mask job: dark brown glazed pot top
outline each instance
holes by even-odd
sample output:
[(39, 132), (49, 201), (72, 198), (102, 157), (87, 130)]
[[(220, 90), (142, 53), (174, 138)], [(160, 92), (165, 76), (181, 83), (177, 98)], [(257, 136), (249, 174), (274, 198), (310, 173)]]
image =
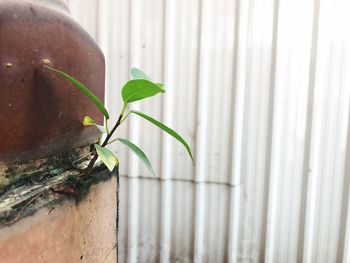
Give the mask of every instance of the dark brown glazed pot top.
[[(55, 8), (62, 11), (66, 12), (70, 12), (69, 11), (64, 1), (62, 0), (29, 0), (31, 2), (35, 4), (41, 4), (45, 5), (50, 8)], [(2, 1), (15, 2), (12, 0), (4, 0)], [(28, 0), (24, 0), (27, 1), (29, 1)], [(23, 3), (23, 0), (22, 1)]]
[(70, 16), (63, 1), (53, 0), (0, 0), (0, 154), (0, 160), (10, 161), (25, 160), (48, 156), (53, 153), (69, 150), (74, 147), (90, 144), (96, 141), (97, 131), (93, 128), (86, 128), (81, 125), (84, 116), (88, 115), (99, 122), (103, 121), (102, 115), (94, 105), (81, 93), (64, 80), (43, 67), (44, 63), (49, 63), (53, 67), (63, 70), (75, 77), (91, 89), (93, 93), (103, 101), (104, 95), (104, 56), (94, 41)]

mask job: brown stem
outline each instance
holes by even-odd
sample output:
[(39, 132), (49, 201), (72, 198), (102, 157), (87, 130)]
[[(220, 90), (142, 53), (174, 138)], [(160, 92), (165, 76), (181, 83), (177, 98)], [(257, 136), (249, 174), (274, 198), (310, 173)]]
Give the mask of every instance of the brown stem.
[[(108, 133), (108, 134), (101, 146), (104, 147), (105, 147), (113, 135), (114, 133), (120, 125), (123, 117), (123, 112), (119, 117), (116, 123), (112, 129), (110, 133)], [(98, 155), (95, 153), (93, 157), (89, 163), (85, 171), (84, 176), (89, 176), (92, 171), (94, 165), (98, 158)]]

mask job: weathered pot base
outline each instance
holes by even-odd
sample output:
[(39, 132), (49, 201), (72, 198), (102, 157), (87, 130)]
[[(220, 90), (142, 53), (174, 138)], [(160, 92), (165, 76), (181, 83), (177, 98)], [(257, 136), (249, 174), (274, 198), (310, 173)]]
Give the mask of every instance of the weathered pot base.
[(1, 262), (11, 263), (34, 262), (48, 262), (52, 263), (73, 262), (116, 262), (116, 254), (115, 249), (116, 241), (115, 237), (116, 225), (115, 217), (116, 213), (116, 177), (112, 177), (109, 181), (102, 182), (92, 186), (89, 192), (82, 201), (77, 204), (71, 200), (65, 200), (59, 205), (48, 206), (40, 209), (34, 215), (27, 217), (8, 227), (4, 227), (0, 229), (0, 248)]
[[(15, 164), (7, 165), (6, 173), (1, 175), (6, 178), (15, 171), (19, 176), (5, 186), (0, 194), (0, 262), (12, 263), (21, 262), (116, 262), (116, 212), (117, 168), (113, 174), (98, 162), (89, 178), (79, 178), (80, 172), (72, 167), (70, 155), (78, 157), (86, 153), (86, 149), (82, 148), (71, 151), (61, 157), (56, 156), (55, 161), (43, 159), (32, 162), (39, 165), (36, 170), (33, 165), (25, 164)], [(88, 163), (88, 159), (82, 163)]]

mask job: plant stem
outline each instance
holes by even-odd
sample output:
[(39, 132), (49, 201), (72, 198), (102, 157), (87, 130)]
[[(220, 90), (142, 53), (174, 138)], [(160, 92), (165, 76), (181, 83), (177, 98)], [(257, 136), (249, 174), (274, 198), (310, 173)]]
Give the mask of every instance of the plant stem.
[(107, 145), (111, 144), (118, 140), (118, 138), (116, 139), (114, 139), (108, 142)]
[(109, 132), (108, 123), (108, 119), (106, 119), (105, 127), (106, 129), (107, 135)]
[(123, 123), (125, 121), (130, 114), (131, 112), (130, 111), (122, 118), (121, 123)]
[[(104, 147), (106, 146), (113, 135), (122, 122), (123, 116), (124, 116), (127, 105), (127, 103), (124, 103), (124, 104), (118, 119), (116, 123), (112, 129), (107, 135), (101, 146)], [(98, 155), (95, 153), (93, 157), (89, 163), (84, 174), (84, 176), (89, 176), (92, 170), (94, 165), (98, 158)]]

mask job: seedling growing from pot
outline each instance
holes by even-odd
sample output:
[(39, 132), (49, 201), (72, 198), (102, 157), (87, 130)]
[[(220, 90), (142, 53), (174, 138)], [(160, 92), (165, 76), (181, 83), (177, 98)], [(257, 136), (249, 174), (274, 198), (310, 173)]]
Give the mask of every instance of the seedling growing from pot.
[(43, 66), (69, 81), (72, 84), (90, 99), (90, 101), (96, 105), (104, 116), (105, 120), (104, 124), (97, 124), (90, 116), (85, 116), (83, 123), (84, 126), (95, 126), (100, 132), (100, 141), (94, 145), (95, 150), (91, 152), (93, 156), (83, 174), (87, 177), (91, 172), (94, 165), (99, 157), (110, 171), (112, 171), (118, 163), (118, 158), (113, 152), (106, 148), (106, 146), (112, 143), (119, 142), (126, 146), (140, 158), (151, 172), (154, 176), (155, 173), (147, 156), (141, 149), (129, 140), (122, 138), (113, 138), (116, 131), (123, 122), (132, 114), (142, 118), (150, 122), (179, 141), (186, 149), (192, 161), (194, 161), (191, 149), (187, 142), (175, 131), (159, 121), (141, 112), (128, 109), (129, 104), (160, 94), (165, 92), (163, 84), (154, 82), (144, 73), (140, 70), (136, 68), (131, 68), (131, 78), (122, 88), (121, 94), (123, 102), (123, 106), (119, 114), (119, 118), (110, 131), (108, 123), (110, 116), (108, 111), (103, 104), (91, 91), (75, 78), (64, 72), (45, 65)]

